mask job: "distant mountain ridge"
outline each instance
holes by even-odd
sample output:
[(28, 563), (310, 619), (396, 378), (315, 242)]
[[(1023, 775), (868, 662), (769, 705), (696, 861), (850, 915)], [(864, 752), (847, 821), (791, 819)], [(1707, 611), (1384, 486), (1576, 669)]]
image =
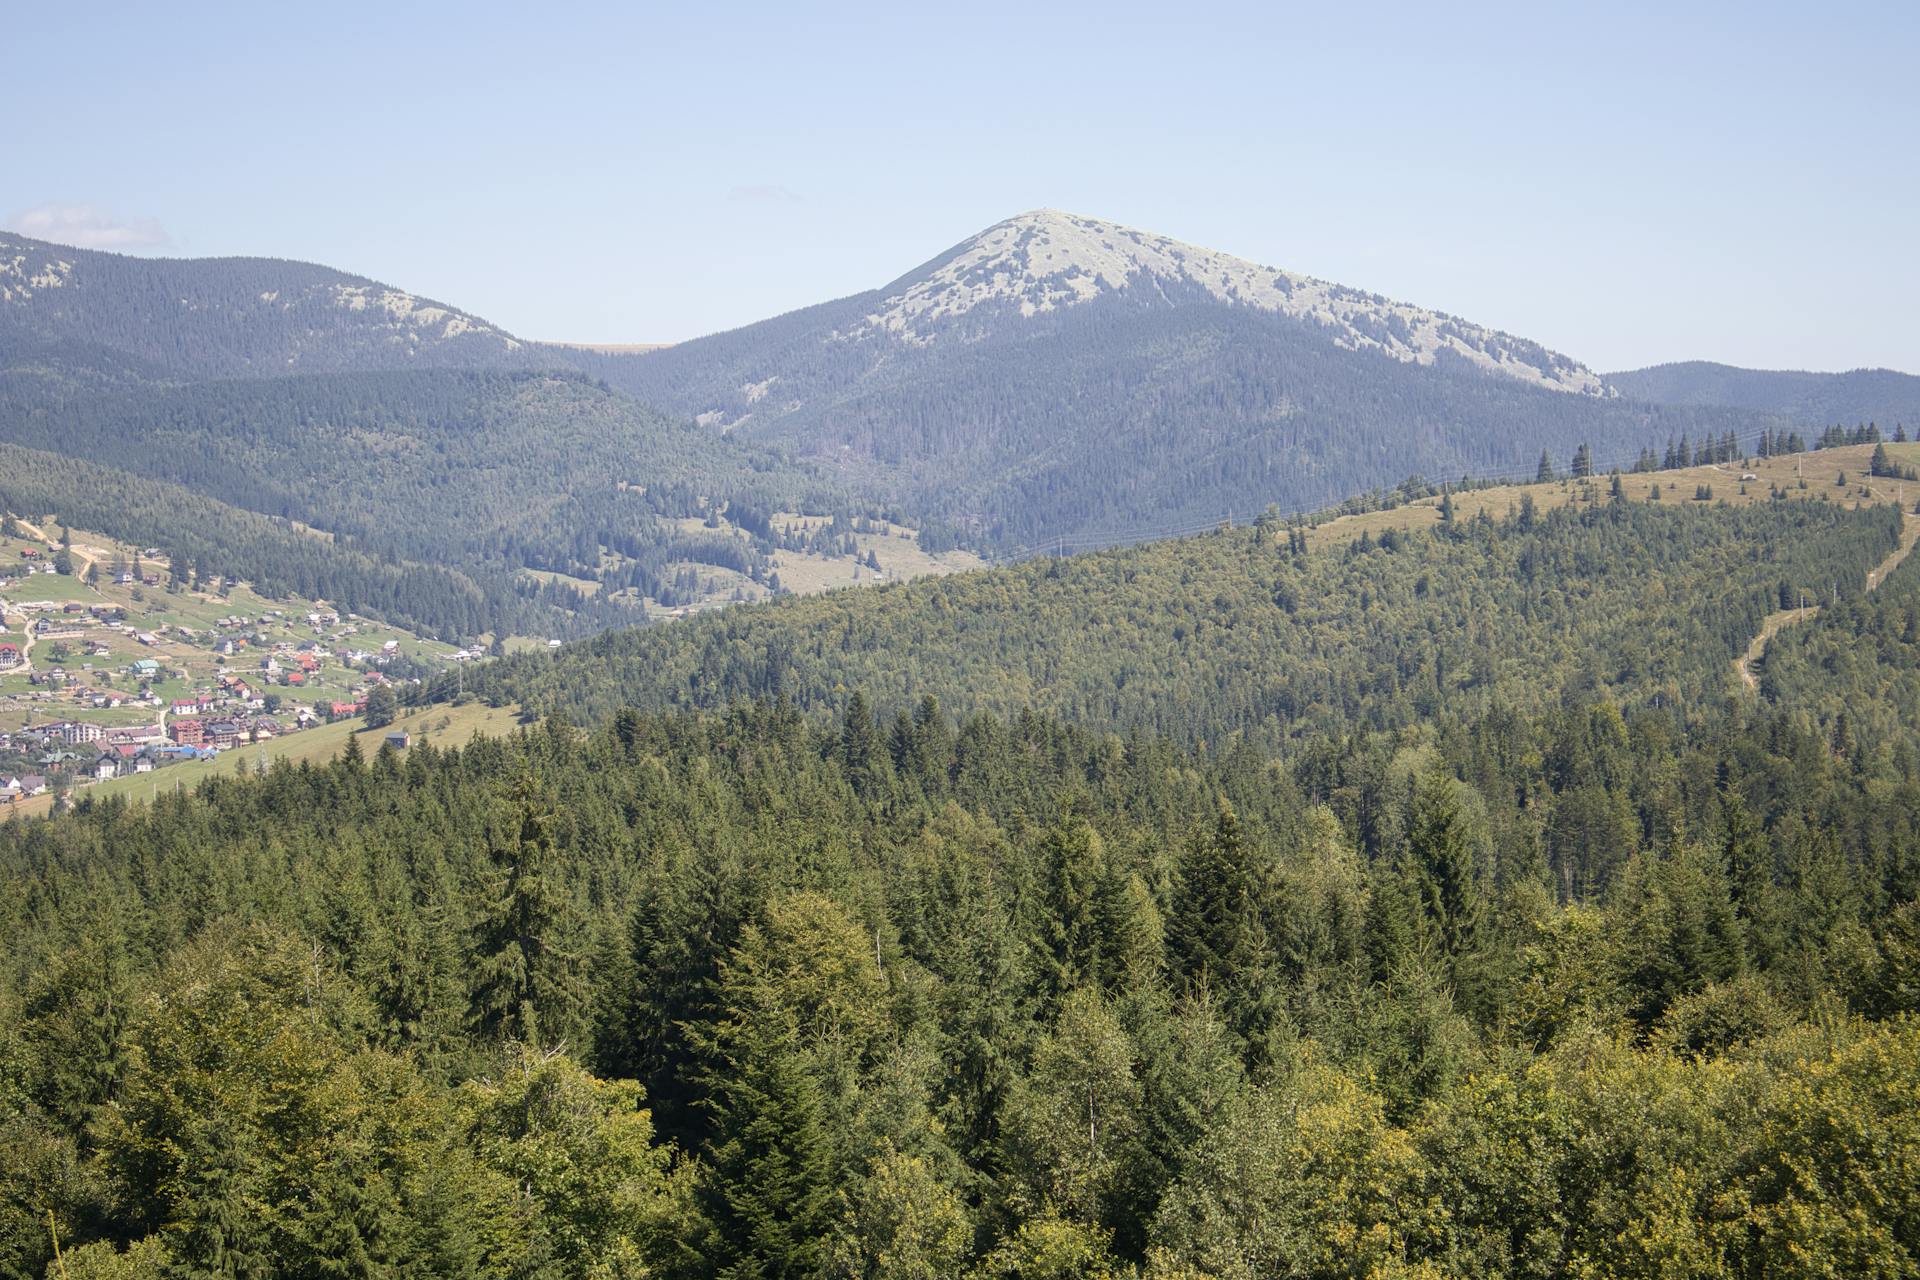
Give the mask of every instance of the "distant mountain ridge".
[[(139, 259), (0, 234), (0, 417), (14, 420), (5, 438), (46, 448), (49, 406), (73, 406), (81, 421), (139, 429), (126, 404), (179, 387), (226, 384), (182, 401), (228, 423), (215, 402), (253, 403), (243, 381), (444, 371), (582, 373), (709, 432), (704, 442), (650, 428), (647, 447), (617, 470), (634, 483), (695, 481), (685, 462), (716, 445), (714, 490), (740, 496), (836, 492), (855, 508), (895, 510), (922, 529), (929, 550), (957, 543), (993, 553), (1135, 541), (1268, 508), (1310, 509), (1420, 474), (1436, 479), (1531, 473), (1543, 449), (1564, 466), (1582, 443), (1603, 463), (1682, 436), (1757, 435), (1775, 416), (1743, 404), (1663, 402), (1628, 379), (1617, 389), (1583, 364), (1537, 343), (1448, 315), (1094, 218), (1043, 209), (997, 223), (881, 288), (652, 352), (526, 341), (471, 313), (377, 281), (312, 264), (259, 258)], [(565, 472), (540, 451), (562, 448), (554, 414), (593, 398), (559, 384), (528, 384), (491, 423), (535, 475)], [(445, 382), (390, 380), (355, 391), (392, 397), (377, 437), (406, 437), (408, 417), (444, 401)], [(140, 458), (137, 441), (113, 442), (95, 432), (90, 457)], [(583, 532), (573, 562), (593, 564), (593, 538)], [(625, 421), (631, 414), (595, 403), (598, 421)]]
[(996, 224), (885, 289), (881, 306), (837, 339), (857, 339), (877, 330), (916, 345), (931, 343), (956, 320), (979, 308), (1011, 305), (1023, 318), (1079, 304), (1121, 289), (1148, 291), (1170, 302), (1197, 288), (1218, 302), (1304, 319), (1322, 327), (1336, 347), (1379, 352), (1409, 363), (1432, 365), (1443, 349), (1489, 372), (1556, 390), (1599, 396), (1613, 394), (1599, 376), (1570, 358), (1534, 343), (1440, 313), (1098, 219), (1044, 208)]
[(1897, 424), (1905, 424), (1910, 434), (1920, 427), (1920, 376), (1877, 367), (1837, 373), (1749, 369), (1703, 361), (1671, 363), (1606, 375), (1606, 380), (1625, 395), (1672, 404), (1728, 408), (1781, 415), (1807, 426), (1874, 422), (1890, 430)]
[(1544, 448), (1564, 464), (1582, 442), (1606, 459), (1676, 436), (1758, 431), (1754, 414), (1716, 408), (1667, 409), (1619, 395), (1588, 367), (1538, 344), (1457, 318), (1092, 218), (1043, 210), (1000, 222), (881, 288), (639, 356), (572, 353), (582, 367), (650, 403), (832, 469), (857, 491), (917, 513), (937, 535), (1009, 553), (1039, 545), (1127, 541), (1236, 512), (1314, 507), (1418, 473), (1441, 479), (1531, 470)]
[(25, 348), (96, 352), (95, 364), (132, 360), (185, 378), (214, 378), (437, 366), (524, 368), (558, 363), (542, 351), (466, 311), (360, 276), (308, 263), (263, 258), (151, 259), (67, 247), (0, 232), (0, 367), (11, 365), (13, 353)]

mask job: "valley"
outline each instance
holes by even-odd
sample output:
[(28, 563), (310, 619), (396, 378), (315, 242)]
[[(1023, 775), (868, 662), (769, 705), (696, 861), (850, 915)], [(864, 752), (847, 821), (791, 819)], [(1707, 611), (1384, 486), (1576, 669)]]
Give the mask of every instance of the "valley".
[(331, 756), (341, 745), (337, 734), (323, 751), (319, 726), (360, 719), (370, 699), (404, 692), (442, 668), (478, 655), (340, 610), (324, 600), (264, 596), (232, 580), (196, 581), (192, 567), (174, 565), (158, 548), (124, 545), (94, 532), (8, 515), (0, 546), (0, 761), (6, 807), (25, 816), (45, 815), (58, 795), (113, 795), (113, 781), (148, 784), (143, 792), (191, 785), (205, 762), (234, 760), (233, 752), (254, 743), (259, 755)]
[[(1886, 369), (1817, 374), (1682, 361), (1610, 374), (1535, 339), (1381, 293), (1057, 208), (1017, 213), (940, 250), (772, 181), (732, 185), (720, 212), (653, 142), (732, 156), (696, 118), (634, 138), (641, 191), (580, 282), (570, 227), (598, 216), (564, 176), (578, 116), (521, 147), (479, 199), (462, 186), (473, 116), (551, 119), (517, 93), (550, 61), (581, 82), (603, 73), (552, 14), (525, 31), (498, 101), (445, 100), (378, 220), (314, 207), (371, 245), (428, 228), (436, 253), (374, 257), (495, 301), (568, 290), (554, 332), (633, 314), (631, 255), (688, 316), (734, 314), (705, 290), (789, 298), (789, 282), (741, 283), (732, 248), (785, 225), (793, 281), (890, 282), (672, 344), (537, 342), (421, 287), (278, 257), (144, 257), (165, 233), (86, 209), (28, 211), (0, 233), (0, 1280), (353, 1277), (369, 1280), (1386, 1280), (1913, 1275), (1920, 1242), (1920, 379)], [(1358, 188), (1331, 187), (1372, 262), (1581, 334), (1608, 312), (1637, 336), (1656, 330), (1632, 279), (1568, 305), (1585, 256), (1569, 201), (1532, 241), (1518, 187), (1452, 215), (1409, 164), (1383, 222)], [(1801, 260), (1769, 248), (1767, 288), (1825, 300), (1792, 322), (1835, 332), (1855, 316), (1827, 245)], [(1528, 186), (1551, 188), (1559, 151), (1621, 183), (1605, 148), (1536, 137), (1501, 101), (1491, 153), (1529, 155)], [(701, 115), (755, 104), (754, 15), (701, 70)], [(1329, 261), (1290, 157), (1264, 243)], [(676, 296), (685, 240), (645, 233), (682, 206), (732, 237)], [(449, 30), (360, 95), (386, 131)], [(1439, 85), (1366, 145), (1448, 105), (1448, 133), (1471, 137), (1471, 86)], [(871, 108), (872, 68), (934, 64), (921, 47), (846, 74), (863, 111), (926, 132), (905, 107)], [(650, 29), (606, 50), (649, 50), (644, 85), (674, 78), (673, 33)], [(1116, 55), (1087, 29), (1045, 66), (1051, 82)], [(1695, 350), (1742, 349), (1732, 303), (1690, 286), (1684, 300), (1730, 325)], [(1539, 277), (1459, 275), (1477, 237)], [(1396, 91), (1375, 66), (1313, 132)], [(41, 241), (20, 227), (78, 230), (107, 249)], [(498, 234), (523, 184), (544, 206)], [(1053, 127), (1017, 95), (1021, 138)], [(965, 185), (993, 193), (1000, 150)], [(317, 23), (272, 62), (297, 67)]]

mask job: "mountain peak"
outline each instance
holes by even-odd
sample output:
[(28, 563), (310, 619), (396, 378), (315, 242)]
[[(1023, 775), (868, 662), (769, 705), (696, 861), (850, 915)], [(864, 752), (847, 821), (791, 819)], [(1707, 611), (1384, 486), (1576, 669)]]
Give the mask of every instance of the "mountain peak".
[(878, 308), (836, 336), (847, 339), (884, 335), (917, 347), (931, 344), (958, 319), (984, 306), (1030, 319), (1125, 291), (1154, 305), (1210, 304), (1243, 307), (1290, 316), (1323, 329), (1335, 345), (1423, 365), (1435, 364), (1444, 352), (1491, 372), (1554, 390), (1601, 397), (1612, 392), (1592, 370), (1539, 344), (1446, 315), (1101, 219), (1043, 207), (994, 224), (888, 288)]

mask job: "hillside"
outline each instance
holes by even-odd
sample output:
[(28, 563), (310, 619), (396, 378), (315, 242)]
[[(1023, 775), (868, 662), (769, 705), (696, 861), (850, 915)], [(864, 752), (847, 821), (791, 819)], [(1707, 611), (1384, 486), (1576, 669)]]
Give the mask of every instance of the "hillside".
[(1840, 373), (1825, 373), (1745, 369), (1707, 362), (1681, 362), (1606, 375), (1605, 381), (1624, 395), (1671, 404), (1735, 409), (1777, 415), (1804, 429), (1875, 422), (1890, 436), (1897, 425), (1904, 424), (1910, 437), (1920, 431), (1920, 376), (1883, 369), (1863, 369)]
[[(193, 587), (191, 565), (176, 566), (161, 549), (117, 540), (96, 531), (8, 515), (15, 534), (0, 534), (0, 615), (8, 640), (22, 649), (19, 665), (0, 674), (0, 731), (61, 717), (85, 718), (104, 724), (153, 723), (158, 714), (141, 703), (140, 690), (164, 701), (215, 685), (220, 673), (259, 667), (259, 656), (219, 652), (219, 641), (262, 637), (252, 648), (313, 641), (380, 654), (391, 640), (390, 657), (435, 670), (455, 647), (341, 608), (338, 601), (290, 594), (266, 595), (243, 582), (212, 577)], [(348, 698), (362, 674), (331, 660), (303, 679), (285, 698), (307, 701)], [(63, 535), (69, 539), (73, 574), (46, 572)], [(35, 635), (42, 620), (78, 634), (49, 640)], [(149, 658), (159, 669), (153, 676), (130, 676), (129, 663)], [(29, 682), (29, 674), (44, 674), (64, 667), (72, 681)], [(311, 626), (308, 617), (322, 611), (339, 619), (325, 629)], [(123, 706), (99, 706), (101, 696), (126, 701)], [(231, 623), (244, 617), (251, 625), (241, 630)]]
[(53, 354), (62, 368), (89, 370), (111, 379), (140, 375), (200, 379), (328, 371), (433, 367), (522, 368), (551, 363), (537, 350), (471, 314), (382, 283), (314, 264), (262, 258), (158, 259), (79, 249), (0, 232), (0, 374), (16, 374)]
[[(1891, 503), (1911, 512), (1920, 496), (1920, 483), (1871, 475), (1872, 444), (1845, 446), (1662, 470), (1623, 472), (1619, 477), (1620, 490), (1628, 500), (1654, 502), (1685, 510), (1699, 504), (1704, 489), (1710, 503), (1737, 507), (1772, 503), (1782, 498), (1852, 507)], [(1595, 501), (1610, 494), (1613, 477), (1603, 474), (1581, 480), (1565, 477), (1548, 482), (1503, 484), (1454, 490), (1445, 498), (1461, 522), (1479, 517), (1509, 518), (1524, 500), (1542, 511)], [(1343, 545), (1364, 534), (1376, 537), (1386, 530), (1429, 531), (1441, 524), (1443, 497), (1434, 492), (1382, 510), (1342, 513), (1337, 508), (1314, 516), (1302, 535), (1311, 547)], [(1887, 455), (1897, 466), (1920, 469), (1920, 443), (1886, 444)]]
[(641, 356), (580, 356), (583, 366), (643, 399), (737, 437), (776, 445), (936, 523), (940, 536), (1008, 552), (1062, 538), (1113, 543), (1272, 505), (1310, 508), (1407, 475), (1505, 474), (1534, 461), (1543, 446), (1566, 456), (1583, 440), (1611, 459), (1672, 436), (1747, 431), (1758, 425), (1745, 411), (1655, 406), (1615, 396), (1591, 370), (1538, 344), (1443, 314), (1093, 219), (1043, 210), (999, 223), (883, 288)]
[(590, 732), (552, 723), (499, 739), (215, 778), (149, 805), (90, 804), (51, 822), (0, 823), (0, 1029), (6, 1039), (0, 1252), (15, 1274), (154, 1275), (250, 1255), (268, 1277), (323, 1273), (348, 1252), (405, 1277), (810, 1274), (893, 1275), (903, 1253), (919, 1277), (1172, 1280), (1371, 1275), (1668, 1277), (1679, 1251), (1715, 1274), (1907, 1274), (1920, 1035), (1910, 986), (1920, 789), (1912, 774), (1860, 763), (1788, 715), (1752, 724), (1579, 700), (1532, 717), (1504, 707), (1447, 732), (1340, 736), (1295, 765), (1113, 738), (1036, 716), (954, 722), (930, 706), (890, 739), (864, 714), (817, 726), (771, 705), (712, 716), (632, 714)]
[(1241, 530), (1117, 551), (1035, 562), (870, 592), (754, 606), (656, 631), (611, 633), (547, 658), (510, 659), (485, 673), (495, 699), (596, 720), (624, 705), (717, 707), (739, 698), (788, 698), (803, 708), (835, 708), (856, 688), (889, 714), (931, 694), (957, 711), (1011, 714), (1028, 707), (1106, 730), (1146, 729), (1186, 742), (1217, 742), (1236, 733), (1269, 747), (1355, 726), (1402, 725), (1497, 703), (1540, 704), (1567, 688), (1603, 688), (1621, 700), (1710, 699), (1725, 694), (1730, 663), (1778, 602), (1783, 586), (1855, 593), (1898, 540), (1899, 516), (1888, 506), (1854, 509), (1841, 502), (1779, 500), (1748, 505), (1609, 499), (1597, 488), (1590, 501), (1495, 520), (1489, 513), (1432, 531), (1363, 535), (1302, 551), (1287, 530)]
[[(855, 581), (859, 561), (878, 551), (872, 572), (903, 578), (977, 563), (965, 555), (929, 556), (919, 550), (915, 533), (896, 521), (890, 537), (862, 545), (869, 520), (845, 512), (846, 498), (768, 454), (663, 417), (575, 373), (425, 371), (297, 376), (204, 383), (35, 408), (11, 418), (0, 434), (17, 442), (194, 492), (221, 506), (262, 513), (326, 533), (333, 544), (379, 560), (439, 566), (488, 585), (488, 617), (431, 623), (461, 638), (503, 629), (537, 635), (579, 635), (692, 606)], [(145, 503), (146, 519), (120, 536), (170, 544), (204, 541), (197, 499)], [(57, 510), (79, 497), (71, 484), (59, 495), (17, 496), (23, 510)], [(117, 534), (130, 515), (101, 512), (103, 517)], [(21, 474), (22, 487), (46, 478)]]
[(50, 452), (0, 443), (0, 509), (67, 522), (125, 544), (162, 548), (164, 559), (182, 566), (189, 578), (245, 580), (269, 598), (327, 598), (347, 609), (445, 639), (475, 636), (499, 629), (524, 629), (564, 620), (535, 601), (524, 600), (504, 583), (490, 578), (474, 579), (455, 567), (379, 557), (351, 548), (322, 533), (213, 500), (181, 486)]

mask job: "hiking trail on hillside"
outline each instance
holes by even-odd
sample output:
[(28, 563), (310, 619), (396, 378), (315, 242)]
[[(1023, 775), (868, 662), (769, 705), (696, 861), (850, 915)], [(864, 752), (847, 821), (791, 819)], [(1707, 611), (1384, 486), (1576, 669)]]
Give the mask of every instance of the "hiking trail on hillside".
[[(1767, 617), (1742, 656), (1734, 660), (1733, 665), (1742, 686), (1749, 691), (1757, 691), (1759, 683), (1754, 668), (1763, 659), (1768, 641), (1784, 627), (1811, 619), (1820, 612), (1820, 605), (1775, 611)], [(1866, 590), (1870, 592), (1876, 589), (1904, 559), (1920, 539), (1920, 517), (1910, 515), (1903, 521), (1901, 541), (1898, 547), (1867, 575)]]

